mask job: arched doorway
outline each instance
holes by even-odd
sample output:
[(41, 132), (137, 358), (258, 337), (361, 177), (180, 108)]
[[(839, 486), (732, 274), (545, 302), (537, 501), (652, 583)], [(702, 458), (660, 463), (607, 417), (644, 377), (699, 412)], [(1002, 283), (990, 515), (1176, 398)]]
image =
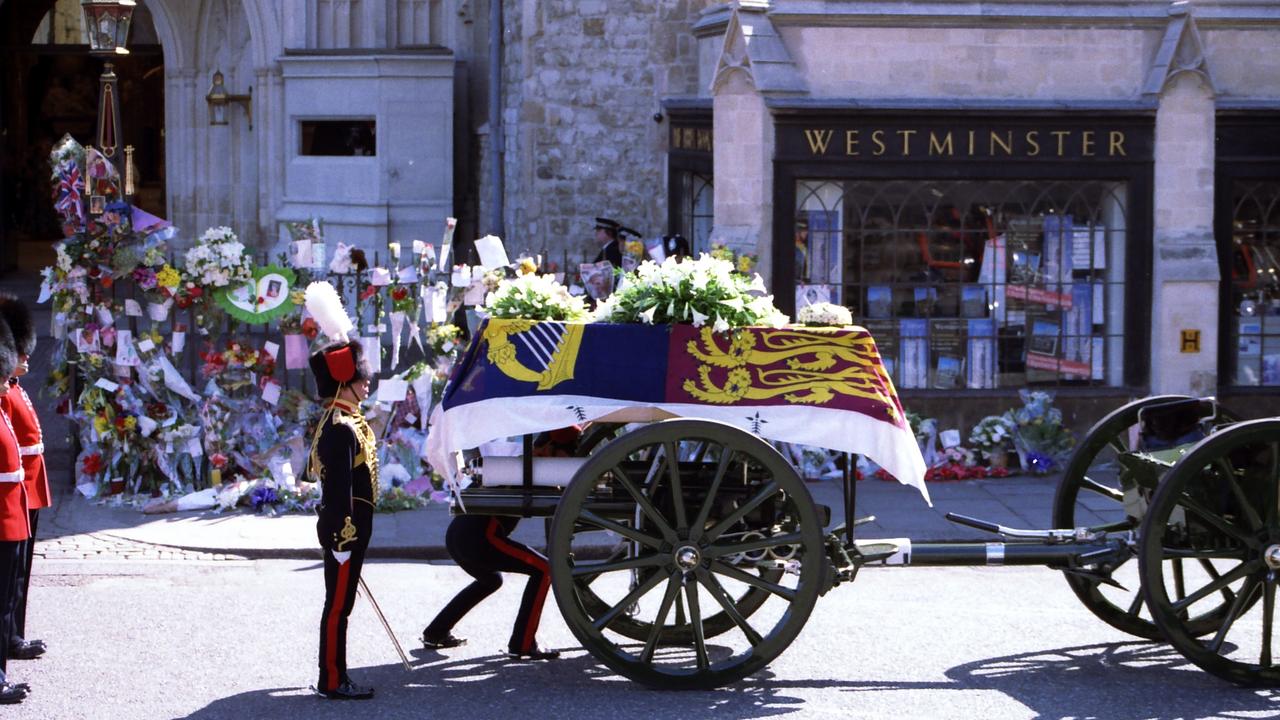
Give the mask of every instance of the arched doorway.
[[(50, 200), (48, 154), (53, 144), (67, 132), (84, 144), (92, 144), (97, 114), (98, 78), (102, 70), (102, 61), (89, 56), (79, 0), (0, 0), (0, 52), (6, 60), (0, 68), (0, 241), (0, 270), (39, 268), (52, 257), (51, 243), (62, 236)], [(160, 216), (165, 214), (164, 102), (165, 98), (164, 56), (145, 0), (138, 0), (129, 41), (130, 54), (114, 61), (119, 81), (123, 142), (135, 148), (134, 161), (138, 174), (137, 205)]]

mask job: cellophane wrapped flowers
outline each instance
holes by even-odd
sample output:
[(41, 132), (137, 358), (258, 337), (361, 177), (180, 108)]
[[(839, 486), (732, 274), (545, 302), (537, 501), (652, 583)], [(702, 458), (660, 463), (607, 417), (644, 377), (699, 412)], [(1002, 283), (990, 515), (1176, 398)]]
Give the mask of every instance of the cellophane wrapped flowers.
[(251, 277), (250, 257), (246, 255), (244, 246), (230, 228), (223, 226), (208, 229), (199, 239), (197, 244), (185, 253), (185, 270), (190, 279), (197, 284), (207, 287), (224, 287), (245, 282)]

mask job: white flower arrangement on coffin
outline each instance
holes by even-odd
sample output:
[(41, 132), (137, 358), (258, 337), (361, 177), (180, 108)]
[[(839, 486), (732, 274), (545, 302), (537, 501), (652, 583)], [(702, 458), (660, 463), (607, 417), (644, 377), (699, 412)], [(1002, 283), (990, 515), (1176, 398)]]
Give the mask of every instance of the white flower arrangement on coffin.
[(736, 327), (759, 325), (783, 327), (790, 319), (775, 307), (772, 295), (766, 295), (763, 281), (757, 273), (749, 277), (736, 272), (733, 263), (704, 254), (695, 260), (668, 258), (660, 265), (649, 261), (643, 262), (634, 273), (625, 276), (621, 288), (597, 308), (596, 320), (601, 322), (657, 324), (690, 323), (697, 328), (710, 323), (717, 333)]
[(486, 295), (484, 310), (489, 316), (495, 318), (580, 322), (588, 319), (589, 315), (582, 297), (571, 295), (566, 287), (549, 275), (527, 274), (499, 281), (496, 289)]
[(813, 326), (827, 326), (842, 327), (854, 324), (850, 310), (843, 306), (825, 302), (819, 302), (800, 308), (797, 314), (797, 322), (804, 325)]
[(198, 284), (207, 287), (225, 287), (242, 283), (248, 281), (251, 276), (250, 258), (245, 254), (245, 247), (230, 228), (224, 226), (207, 229), (200, 237), (196, 245), (185, 253), (185, 270), (188, 277)]

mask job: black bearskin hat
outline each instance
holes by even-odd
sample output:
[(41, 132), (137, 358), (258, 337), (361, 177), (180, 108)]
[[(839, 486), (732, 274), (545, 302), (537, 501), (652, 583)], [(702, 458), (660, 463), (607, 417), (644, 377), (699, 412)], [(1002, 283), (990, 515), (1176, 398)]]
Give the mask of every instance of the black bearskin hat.
[(7, 323), (0, 317), (0, 381), (7, 382), (12, 376), (18, 364), (18, 352), (15, 346), (14, 338)]
[(336, 343), (312, 354), (309, 359), (309, 365), (315, 380), (318, 398), (334, 398), (342, 386), (371, 377), (370, 367), (363, 355), (363, 347), (359, 341), (350, 341), (345, 343)]
[(12, 334), (15, 348), (18, 354), (30, 357), (34, 352), (36, 345), (36, 337), (31, 312), (25, 304), (13, 295), (5, 293), (0, 293), (0, 315), (8, 326)]

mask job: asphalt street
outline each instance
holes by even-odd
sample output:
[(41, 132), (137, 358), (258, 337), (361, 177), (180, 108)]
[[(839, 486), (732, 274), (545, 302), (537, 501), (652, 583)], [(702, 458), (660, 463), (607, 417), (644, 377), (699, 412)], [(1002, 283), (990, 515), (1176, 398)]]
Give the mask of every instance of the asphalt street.
[(11, 661), (10, 676), (34, 687), (26, 703), (0, 709), (4, 718), (68, 718), (424, 718), (748, 718), (790, 716), (805, 718), (1247, 718), (1280, 716), (1280, 692), (1237, 689), (1188, 665), (1165, 645), (1133, 641), (1098, 621), (1080, 605), (1058, 574), (1043, 568), (872, 568), (822, 598), (800, 637), (765, 672), (715, 692), (652, 691), (610, 674), (577, 645), (551, 601), (538, 639), (543, 646), (567, 649), (561, 661), (512, 665), (502, 657), (523, 582), (510, 581), (456, 629), (470, 644), (444, 654), (417, 647), (420, 629), (467, 578), (453, 565), (419, 562), (371, 562), (366, 577), (414, 664), (407, 673), (368, 605), (358, 600), (351, 622), (349, 658), (353, 677), (378, 688), (375, 700), (361, 703), (327, 702), (312, 696), (322, 580), (317, 564), (292, 560), (136, 560), (44, 560), (33, 581), (29, 636), (47, 639), (51, 651), (39, 661)]

